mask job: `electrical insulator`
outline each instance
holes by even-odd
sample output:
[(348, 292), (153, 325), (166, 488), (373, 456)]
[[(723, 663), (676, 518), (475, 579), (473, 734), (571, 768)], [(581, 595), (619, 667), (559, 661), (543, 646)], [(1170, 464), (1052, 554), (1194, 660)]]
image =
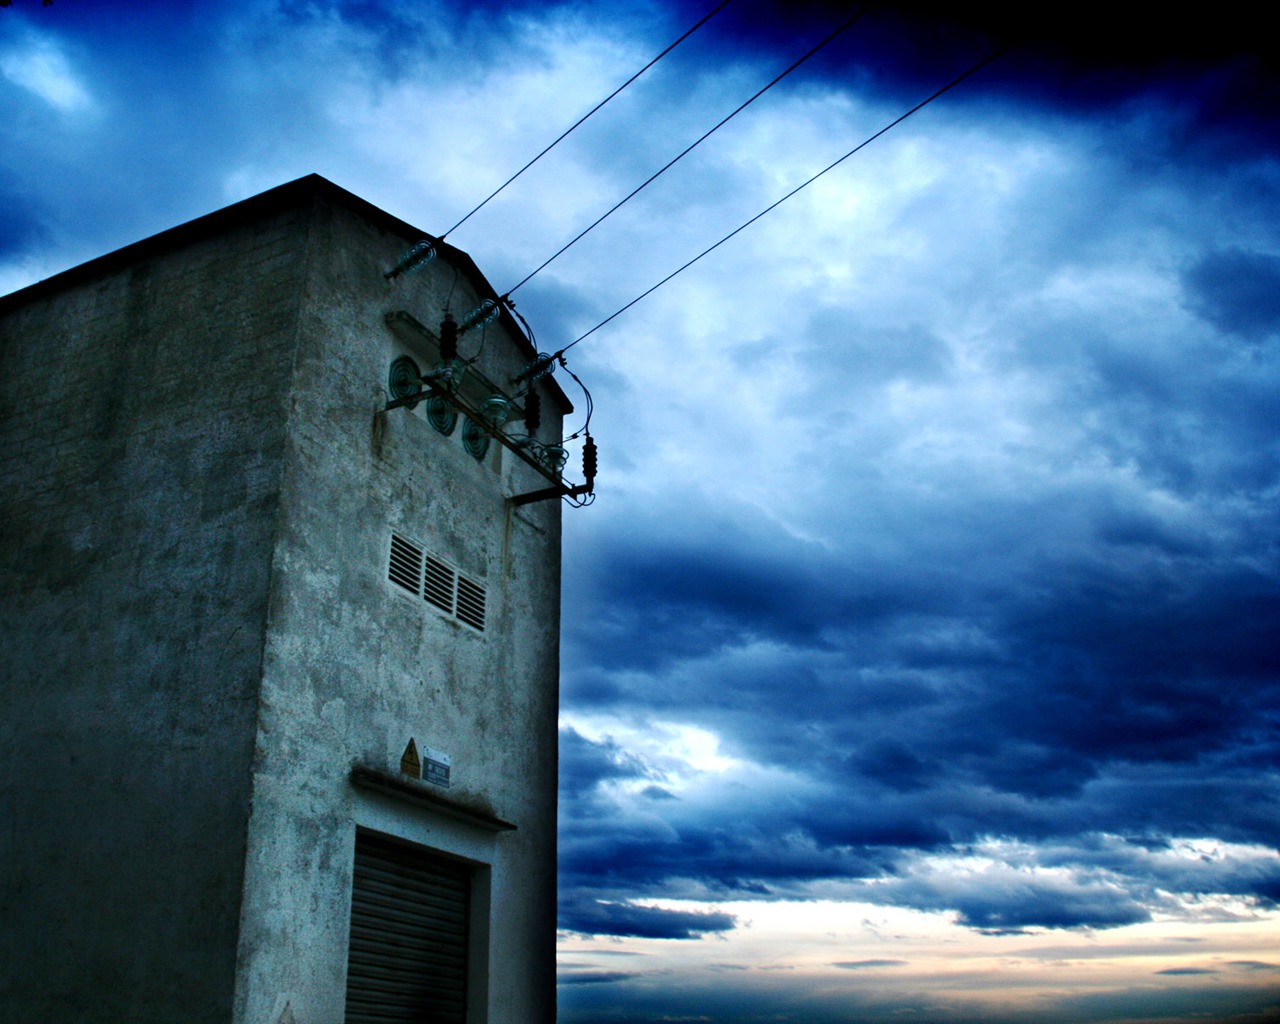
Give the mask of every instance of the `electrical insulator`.
[(534, 361), (529, 364), (520, 374), (513, 378), (513, 382), (529, 381), (531, 386), (544, 376), (554, 371), (556, 356), (545, 353), (539, 353)]
[(598, 455), (596, 444), (591, 436), (587, 433), (583, 447), (583, 472), (588, 484), (592, 484), (597, 473)]
[(458, 326), (451, 313), (446, 312), (443, 320), (440, 325), (440, 352), (441, 360), (446, 363), (450, 362), (457, 357)]
[(524, 399), (524, 412), (525, 432), (531, 435), (536, 433), (540, 424), (541, 410), (541, 404), (540, 393), (531, 389)]
[(412, 274), (436, 258), (437, 253), (435, 247), (430, 241), (422, 240), (416, 244), (401, 256), (392, 270), (385, 273), (384, 277), (389, 280), (403, 274)]
[(497, 319), (501, 312), (501, 306), (492, 299), (487, 299), (466, 315), (459, 329), (464, 332), (473, 328), (486, 325)]

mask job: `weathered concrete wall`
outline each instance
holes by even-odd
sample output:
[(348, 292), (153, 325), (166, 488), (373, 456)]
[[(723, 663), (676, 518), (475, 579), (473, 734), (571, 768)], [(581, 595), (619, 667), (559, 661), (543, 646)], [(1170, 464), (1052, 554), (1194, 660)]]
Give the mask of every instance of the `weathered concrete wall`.
[(0, 316), (0, 934), (0, 1017), (9, 1022), (226, 1022), (231, 1015), (257, 700), (288, 412), (286, 393), (296, 338), (307, 219), (285, 214), (39, 294)]
[[(434, 328), (452, 289), (452, 307), (461, 318), (478, 301), (470, 283), (443, 259), (413, 276), (387, 283), (381, 274), (412, 241), (327, 204), (318, 208), (314, 223), (288, 433), (281, 536), (275, 557), (242, 922), (236, 1022), (274, 1024), (287, 1004), (299, 1024), (342, 1020), (355, 827), (363, 824), (477, 863), (492, 905), (487, 982), (471, 1006), (477, 1021), (550, 1024), (554, 1016), (555, 814), (560, 502), (509, 509), (504, 497), (547, 483), (508, 454), (478, 462), (464, 451), (458, 433), (444, 438), (419, 414), (403, 409), (381, 414), (394, 342), (384, 316), (401, 309)], [(350, 785), (353, 764), (395, 771), (408, 738), (452, 755), (451, 799), (480, 806), (519, 826), (499, 835)], [(386, 579), (390, 530), (394, 528), (487, 585), (489, 622), (482, 635), (399, 593)], [(507, 383), (526, 363), (499, 325), (489, 327), (480, 365), (493, 381)], [(541, 437), (559, 436), (560, 412), (547, 400)], [(478, 331), (462, 338), (464, 356), (479, 344)]]
[[(414, 238), (411, 229), (312, 178), (0, 302), (0, 1005), (4, 1021), (276, 1023), (287, 1005), (298, 1024), (333, 1024), (343, 1018), (354, 843), (357, 826), (392, 834), (473, 863), (476, 884), (473, 1024), (551, 1022), (554, 1017), (555, 815), (560, 502), (510, 508), (505, 499), (547, 481), (499, 447), (479, 462), (416, 411), (383, 409), (390, 359), (404, 349), (385, 319), (399, 309), (434, 327), (448, 300), (459, 317), (478, 302), (465, 257), (451, 254), (419, 274), (387, 283), (382, 274)], [(385, 577), (393, 528), (487, 587), (486, 629), (479, 633), (397, 589)], [(452, 756), (452, 786), (439, 794), (481, 812), (471, 820), (351, 785), (353, 765), (395, 772), (407, 739)], [(504, 386), (529, 359), (497, 324), (488, 328), (479, 368)], [(545, 386), (543, 438), (559, 437), (560, 413)], [(516, 824), (514, 832), (482, 827), (486, 815)], [(476, 351), (479, 332), (463, 337), (463, 355)]]

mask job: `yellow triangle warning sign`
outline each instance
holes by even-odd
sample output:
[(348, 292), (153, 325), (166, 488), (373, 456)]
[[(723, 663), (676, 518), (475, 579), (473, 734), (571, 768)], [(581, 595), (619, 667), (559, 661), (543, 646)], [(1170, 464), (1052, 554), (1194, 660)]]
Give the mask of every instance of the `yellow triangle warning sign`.
[(414, 778), (421, 779), (421, 760), (414, 740), (411, 736), (401, 758), (400, 767), (401, 772)]

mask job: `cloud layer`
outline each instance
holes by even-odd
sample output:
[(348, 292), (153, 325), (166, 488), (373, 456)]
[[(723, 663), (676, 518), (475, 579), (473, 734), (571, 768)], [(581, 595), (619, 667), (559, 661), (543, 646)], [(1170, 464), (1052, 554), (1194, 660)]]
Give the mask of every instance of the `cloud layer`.
[[(753, 907), (824, 901), (949, 922), (977, 945), (1174, 926), (1205, 941), (1216, 925), (1276, 922), (1280, 898), (1277, 481), (1280, 476), (1280, 239), (1275, 67), (1231, 8), (1202, 25), (1098, 39), (1088, 6), (1052, 33), (1022, 24), (1023, 45), (820, 180), (569, 353), (596, 400), (600, 501), (566, 518), (562, 764), (562, 928), (573, 953), (564, 970), (566, 1019), (740, 1018), (807, 1005), (811, 1019), (1065, 1020), (1260, 1017), (1278, 989), (1271, 961), (1246, 953), (1161, 962), (1069, 998), (968, 1002), (1009, 977), (956, 982), (912, 956), (831, 952), (775, 964), (724, 957), (706, 976), (599, 953), (749, 942)], [(443, 232), (542, 146), (705, 12), (679, 4), (419, 4), (262, 3), (244, 9), (18, 5), (1, 11), (0, 286), (8, 289), (314, 170), (429, 231)], [(562, 347), (979, 59), (1009, 33), (992, 5), (948, 21), (927, 5), (896, 5), (867, 18), (517, 292), (544, 350)], [(837, 6), (737, 1), (453, 235), (504, 291), (831, 29)]]

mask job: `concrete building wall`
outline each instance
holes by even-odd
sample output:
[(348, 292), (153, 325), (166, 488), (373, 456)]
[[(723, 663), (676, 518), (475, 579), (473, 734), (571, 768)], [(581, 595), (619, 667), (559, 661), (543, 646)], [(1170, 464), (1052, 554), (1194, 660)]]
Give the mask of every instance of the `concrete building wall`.
[[(314, 222), (289, 425), (280, 542), (275, 561), (245, 893), (237, 1021), (275, 1021), (287, 1006), (299, 1022), (342, 1019), (353, 848), (357, 824), (474, 862), (494, 925), (474, 960), (482, 977), (470, 997), (473, 1020), (550, 1023), (554, 1016), (555, 807), (560, 502), (510, 508), (505, 497), (547, 483), (496, 445), (481, 462), (464, 451), (458, 432), (442, 437), (416, 409), (384, 411), (389, 363), (406, 348), (385, 320), (399, 310), (430, 326), (439, 323), (447, 300), (461, 317), (480, 301), (472, 283), (443, 258), (416, 275), (389, 282), (382, 277), (408, 242), (338, 207), (323, 207)], [(391, 530), (413, 540), (487, 588), (487, 628), (480, 634), (392, 585), (386, 577)], [(516, 824), (514, 831), (495, 832), (412, 803), (352, 786), (353, 764), (395, 773), (409, 738), (419, 747), (451, 755), (449, 800)], [(500, 324), (487, 327), (479, 369), (504, 384), (528, 363)], [(542, 436), (560, 435), (559, 411), (548, 401)], [(461, 352), (469, 356), (481, 341), (479, 330), (462, 337)], [(426, 370), (436, 354), (424, 348), (414, 356)]]
[(0, 1003), (5, 1021), (226, 1021), (230, 1014), (259, 679), (285, 443), (287, 368), (296, 342), (306, 222), (285, 213), (182, 249), (103, 270), (0, 310), (0, 765)]
[[(472, 865), (471, 1024), (554, 1020), (555, 815), (560, 502), (511, 507), (506, 497), (545, 486), (548, 481), (497, 444), (479, 461), (412, 409), (385, 410), (390, 359), (408, 351), (425, 370), (437, 356), (430, 335), (388, 326), (388, 313), (436, 327), (447, 303), (461, 318), (487, 288), (465, 255), (449, 249), (423, 272), (388, 282), (382, 274), (418, 236), (414, 230), (320, 179), (304, 179), (0, 301), (0, 864), (0, 1001), (6, 1020), (292, 1022), (330, 1024), (343, 1020), (354, 850), (358, 827), (405, 840)], [(388, 582), (387, 558), (393, 529), (487, 589), (485, 630), (481, 633)], [(485, 329), (477, 369), (506, 388), (532, 354), (506, 319)], [(452, 761), (448, 789), (397, 774), (408, 738)], [(542, 438), (559, 437), (562, 395), (545, 382)], [(461, 354), (474, 355), (483, 332), (464, 335)]]

